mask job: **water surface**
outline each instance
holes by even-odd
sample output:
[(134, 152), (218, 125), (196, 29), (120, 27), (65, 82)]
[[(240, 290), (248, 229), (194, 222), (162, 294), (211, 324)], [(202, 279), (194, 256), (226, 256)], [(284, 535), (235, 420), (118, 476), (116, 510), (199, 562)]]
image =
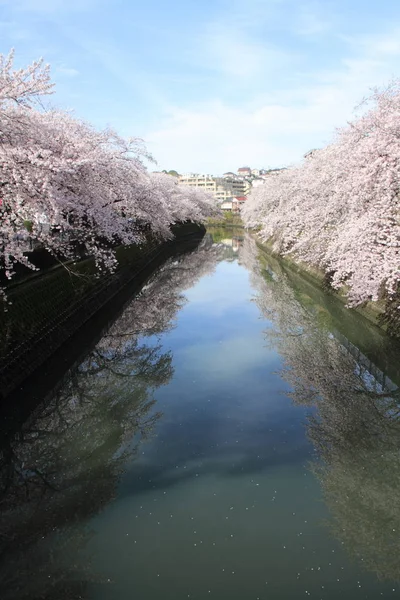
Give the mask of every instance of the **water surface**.
[(197, 251), (168, 261), (129, 304), (83, 361), (37, 409), (15, 435), (4, 438), (1, 468), (1, 559), (0, 592), (3, 599), (179, 600), (215, 598), (219, 600), (288, 600), (309, 596), (326, 600), (399, 597), (400, 555), (400, 491), (398, 377), (399, 347), (367, 322), (260, 252), (250, 236), (208, 236)]

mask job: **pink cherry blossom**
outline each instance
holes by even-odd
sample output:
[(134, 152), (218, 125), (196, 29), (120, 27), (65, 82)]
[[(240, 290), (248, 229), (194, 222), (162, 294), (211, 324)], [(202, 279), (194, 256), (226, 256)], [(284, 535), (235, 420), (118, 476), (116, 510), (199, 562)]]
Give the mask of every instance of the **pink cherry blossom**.
[(98, 264), (111, 269), (116, 265), (112, 246), (142, 242), (144, 229), (161, 239), (171, 238), (170, 226), (179, 221), (202, 221), (216, 210), (214, 199), (209, 195), (177, 185), (174, 177), (158, 174), (149, 174), (142, 161), (148, 156), (143, 142), (137, 138), (125, 139), (112, 129), (99, 131), (68, 113), (57, 110), (44, 110), (37, 102), (37, 97), (53, 92), (48, 69), (41, 60), (24, 69), (13, 70), (13, 52), (7, 57), (0, 56), (0, 183), (2, 202), (0, 206), (1, 237), (0, 252), (2, 266), (12, 278), (14, 264), (18, 262), (31, 267), (25, 253), (29, 240), (34, 240), (62, 259), (74, 256), (78, 245), (94, 256)]
[(394, 81), (384, 90), (375, 90), (363, 104), (363, 113), (347, 126), (337, 132), (334, 140), (329, 146), (308, 154), (301, 164), (290, 168), (268, 178), (263, 186), (254, 189), (243, 211), (243, 218), (248, 227), (261, 227), (260, 235), (264, 239), (272, 239), (276, 251), (282, 254), (291, 254), (298, 260), (321, 269), (330, 274), (333, 287), (338, 288), (345, 286), (348, 291), (349, 305), (354, 306), (366, 301), (379, 299), (383, 295), (394, 295), (400, 282), (400, 231), (399, 208), (400, 138), (400, 79)]

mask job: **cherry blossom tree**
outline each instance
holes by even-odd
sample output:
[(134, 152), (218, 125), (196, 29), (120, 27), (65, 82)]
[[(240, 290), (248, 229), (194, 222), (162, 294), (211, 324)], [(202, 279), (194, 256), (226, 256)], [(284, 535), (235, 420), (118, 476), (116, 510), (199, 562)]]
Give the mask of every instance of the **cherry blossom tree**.
[(95, 256), (97, 263), (112, 268), (115, 264), (113, 245), (142, 242), (145, 230), (162, 239), (171, 237), (170, 225), (181, 221), (202, 221), (216, 209), (211, 196), (178, 186), (175, 178), (168, 175), (148, 174), (142, 160), (149, 157), (142, 141), (136, 138), (124, 139), (111, 129), (100, 131), (67, 113), (57, 110), (43, 110), (38, 103), (38, 98), (53, 91), (48, 69), (41, 60), (24, 69), (13, 70), (13, 52), (7, 57), (0, 56), (0, 218), (1, 222), (0, 257), (8, 277), (12, 277), (15, 262), (32, 267), (26, 256), (26, 246), (20, 239), (37, 241), (52, 253), (62, 258), (75, 257), (77, 246)]
[(392, 297), (398, 288), (400, 277), (399, 169), (400, 165), (400, 79), (394, 81), (384, 90), (375, 90), (364, 103), (362, 113), (347, 126), (337, 131), (335, 138), (329, 146), (309, 153), (301, 163), (268, 178), (263, 186), (256, 188), (251, 194), (242, 214), (247, 227), (261, 227), (260, 235), (264, 239), (272, 239), (275, 251), (281, 254), (290, 254), (298, 260), (322, 269), (331, 276), (332, 286), (337, 289), (344, 285), (348, 291), (349, 305), (354, 306), (369, 300), (377, 300), (384, 296)]
[(0, 54), (0, 102), (2, 106), (6, 103), (13, 103), (31, 107), (38, 97), (52, 92), (53, 85), (50, 79), (50, 69), (48, 65), (44, 65), (42, 59), (34, 62), (26, 68), (17, 70), (13, 70), (14, 54), (13, 50), (6, 56)]

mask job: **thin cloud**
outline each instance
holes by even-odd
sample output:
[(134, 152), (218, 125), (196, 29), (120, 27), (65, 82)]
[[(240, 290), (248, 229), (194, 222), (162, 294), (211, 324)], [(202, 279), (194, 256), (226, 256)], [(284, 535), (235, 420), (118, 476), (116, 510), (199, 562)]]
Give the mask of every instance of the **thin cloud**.
[[(4, 6), (22, 12), (28, 12), (52, 15), (63, 13), (81, 12), (96, 8), (99, 4), (98, 0), (25, 0), (0, 0), (0, 6)], [(101, 4), (103, 4), (109, 0), (101, 0)]]
[(294, 32), (298, 35), (309, 37), (327, 33), (332, 31), (334, 25), (332, 20), (320, 14), (320, 12), (314, 7), (306, 6), (301, 8), (298, 18), (295, 19)]
[(264, 76), (285, 67), (296, 58), (274, 45), (252, 39), (238, 26), (235, 31), (229, 26), (212, 24), (203, 39), (204, 49), (202, 55), (206, 61), (205, 66), (218, 72), (223, 76), (236, 78), (249, 79), (259, 76)]
[[(290, 89), (275, 90), (274, 99), (256, 106), (251, 100), (236, 107), (220, 100), (203, 104), (194, 108), (174, 107), (158, 129), (150, 130), (145, 136), (161, 167), (172, 165), (180, 171), (212, 171), (213, 164), (220, 173), (243, 163), (261, 166), (280, 166), (297, 162), (309, 148), (328, 143), (334, 133), (335, 128), (343, 125), (354, 116), (354, 108), (371, 87), (383, 84), (389, 80), (400, 56), (400, 48), (396, 50), (397, 31), (378, 39), (375, 46), (369, 45), (365, 54), (362, 40), (358, 46), (359, 54), (341, 60), (340, 68), (332, 70), (323, 70), (312, 73), (308, 84)], [(392, 61), (387, 60), (388, 47), (391, 52)]]
[(77, 69), (64, 66), (65, 65), (61, 65), (56, 68), (56, 72), (69, 77), (75, 77), (79, 75), (79, 71)]

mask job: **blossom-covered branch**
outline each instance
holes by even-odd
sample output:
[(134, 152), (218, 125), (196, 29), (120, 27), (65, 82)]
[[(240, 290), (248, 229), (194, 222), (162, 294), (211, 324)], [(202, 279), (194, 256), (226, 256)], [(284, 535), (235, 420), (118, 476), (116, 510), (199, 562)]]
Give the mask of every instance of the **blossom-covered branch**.
[(254, 189), (242, 214), (247, 227), (261, 226), (261, 236), (265, 239), (272, 238), (275, 250), (282, 254), (290, 253), (301, 261), (321, 268), (330, 275), (332, 285), (336, 288), (346, 285), (348, 292), (349, 304), (354, 306), (368, 300), (376, 300), (385, 295), (393, 295), (398, 288), (400, 277), (400, 203), (399, 196), (400, 162), (400, 80), (395, 80), (383, 91), (375, 90), (365, 103), (366, 111), (347, 126), (337, 132), (333, 144), (308, 154), (301, 165), (284, 170), (266, 180), (265, 186)]
[(21, 240), (33, 240), (40, 243), (49, 251), (63, 258), (74, 257), (78, 247), (95, 256), (98, 263), (112, 269), (115, 262), (112, 246), (141, 242), (145, 230), (163, 239), (171, 237), (170, 226), (179, 221), (202, 221), (215, 210), (213, 197), (195, 190), (178, 187), (173, 177), (161, 174), (149, 174), (143, 164), (143, 158), (148, 157), (142, 141), (135, 138), (126, 140), (110, 129), (97, 131), (89, 124), (75, 118), (68, 113), (56, 110), (47, 111), (34, 104), (38, 96), (51, 93), (53, 85), (50, 80), (48, 67), (39, 60), (25, 69), (13, 70), (13, 53), (7, 57), (0, 57), (0, 261), (8, 276), (12, 278), (15, 262), (30, 266), (26, 254), (26, 246)]

